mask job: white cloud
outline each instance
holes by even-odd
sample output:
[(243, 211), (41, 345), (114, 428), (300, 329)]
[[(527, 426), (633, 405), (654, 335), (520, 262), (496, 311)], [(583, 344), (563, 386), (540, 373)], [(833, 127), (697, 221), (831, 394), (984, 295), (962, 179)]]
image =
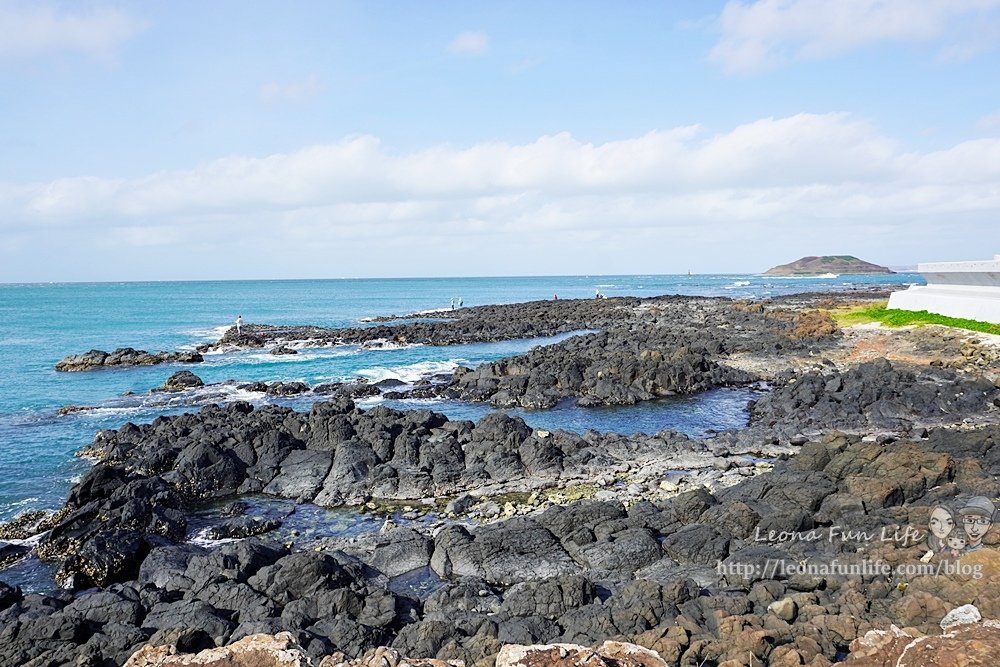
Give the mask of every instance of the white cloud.
[(315, 74), (310, 74), (305, 80), (296, 82), (279, 82), (273, 81), (262, 84), (259, 90), (259, 99), (266, 104), (286, 103), (291, 104), (303, 104), (313, 99), (323, 91), (324, 87), (319, 81)]
[(708, 56), (730, 73), (753, 73), (790, 61), (819, 59), (838, 55), (883, 42), (934, 43), (943, 58), (967, 58), (996, 45), (995, 30), (984, 30), (984, 25), (997, 25), (1000, 0), (814, 0), (759, 0), (750, 4), (737, 0), (729, 0), (718, 20), (721, 37)]
[[(810, 241), (788, 254), (845, 250), (848, 239), (881, 240), (888, 252), (911, 251), (917, 230), (929, 251), (964, 241), (947, 230), (968, 226), (990, 235), (1000, 208), (1000, 138), (985, 138), (926, 153), (905, 152), (869, 124), (845, 114), (802, 114), (785, 118), (766, 118), (714, 135), (697, 126), (675, 128), (602, 144), (585, 143), (564, 132), (524, 144), (482, 143), (462, 148), (444, 145), (395, 154), (370, 135), (266, 157), (229, 156), (188, 170), (159, 172), (137, 179), (66, 178), (46, 183), (0, 183), (0, 230), (9, 235), (35, 234), (37, 241), (28, 247), (47, 248), (57, 238), (103, 239), (106, 245), (176, 254), (175, 261), (162, 260), (175, 271), (193, 239), (215, 253), (226, 253), (236, 240), (265, 254), (287, 254), (287, 276), (304, 266), (286, 246), (294, 246), (317, 260), (333, 255), (353, 272), (381, 273), (366, 260), (395, 248), (394, 261), (447, 266), (445, 273), (502, 272), (510, 267), (493, 258), (505, 253), (522, 261), (547, 247), (597, 263), (601, 256), (590, 242), (610, 252), (637, 253), (655, 262), (655, 253), (679, 249), (690, 256), (717, 243), (739, 244), (733, 251), (743, 258), (754, 243), (760, 252), (773, 252), (796, 239)], [(487, 253), (476, 263), (455, 258), (462, 251)], [(648, 239), (649, 246), (630, 248), (620, 237)], [(928, 258), (909, 255), (896, 263)], [(560, 270), (574, 270), (568, 258)]]
[(116, 50), (124, 43), (148, 27), (148, 23), (114, 8), (99, 8), (77, 11), (64, 11), (45, 6), (8, 4), (0, 7), (0, 57), (29, 57), (51, 52), (67, 51), (83, 53), (100, 60), (111, 60)]
[(482, 55), (488, 52), (489, 48), (489, 39), (485, 32), (477, 31), (467, 31), (458, 35), (449, 45), (449, 51), (455, 54), (464, 55)]

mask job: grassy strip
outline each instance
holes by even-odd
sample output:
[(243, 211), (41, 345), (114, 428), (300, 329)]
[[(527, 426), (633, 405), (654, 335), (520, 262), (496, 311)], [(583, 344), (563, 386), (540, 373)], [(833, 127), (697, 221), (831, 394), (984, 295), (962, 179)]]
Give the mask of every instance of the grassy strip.
[(874, 305), (850, 310), (830, 311), (831, 316), (842, 326), (874, 322), (878, 322), (889, 327), (900, 327), (904, 326), (934, 324), (996, 335), (1000, 335), (1000, 325), (968, 319), (949, 317), (924, 311), (912, 311), (893, 309), (888, 309), (883, 305)]

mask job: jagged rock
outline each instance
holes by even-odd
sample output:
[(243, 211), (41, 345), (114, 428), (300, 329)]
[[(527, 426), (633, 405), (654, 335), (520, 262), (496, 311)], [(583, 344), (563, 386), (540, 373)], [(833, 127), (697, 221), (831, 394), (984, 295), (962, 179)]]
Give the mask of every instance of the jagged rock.
[[(160, 632), (182, 630), (195, 630), (205, 633), (218, 646), (224, 645), (235, 626), (226, 618), (224, 613), (205, 602), (192, 600), (180, 600), (175, 602), (161, 602), (152, 606), (142, 623), (143, 628), (149, 628)], [(155, 634), (151, 639), (152, 644), (157, 644)]]
[(581, 569), (553, 535), (533, 520), (517, 518), (494, 526), (483, 526), (471, 534), (460, 526), (450, 526), (435, 536), (435, 547), (431, 562), (432, 567), (441, 577), (462, 576), (482, 576), (488, 583), (509, 584), (519, 581), (576, 573)]
[(217, 526), (210, 528), (207, 534), (209, 538), (214, 540), (231, 539), (241, 539), (267, 533), (281, 527), (281, 522), (275, 519), (266, 519), (258, 517), (248, 517), (244, 516), (231, 519)]
[(758, 423), (790, 436), (799, 436), (798, 430), (808, 427), (837, 428), (856, 428), (869, 425), (881, 428), (908, 430), (916, 419), (931, 421), (953, 420), (971, 412), (981, 412), (997, 395), (998, 389), (987, 378), (956, 376), (953, 371), (926, 367), (917, 372), (900, 368), (885, 359), (878, 359), (842, 372), (810, 372), (798, 377), (755, 402), (751, 411), (751, 423)]
[(271, 396), (295, 396), (309, 391), (309, 386), (303, 382), (279, 382), (272, 384), (267, 387), (266, 393)]

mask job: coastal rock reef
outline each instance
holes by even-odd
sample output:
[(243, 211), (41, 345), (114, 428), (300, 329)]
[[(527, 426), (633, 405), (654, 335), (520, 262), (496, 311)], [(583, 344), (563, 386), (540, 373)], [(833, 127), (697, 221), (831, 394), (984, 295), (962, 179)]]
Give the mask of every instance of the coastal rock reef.
[[(584, 333), (513, 358), (464, 370), (418, 391), (505, 406), (547, 407), (567, 397), (587, 405), (627, 404), (666, 395), (759, 380), (765, 372), (770, 389), (748, 405), (748, 427), (697, 440), (667, 430), (650, 436), (540, 430), (498, 411), (475, 422), (451, 419), (430, 410), (360, 409), (346, 386), (334, 387), (307, 411), (240, 401), (100, 432), (81, 454), (96, 460), (55, 514), (23, 516), (0, 529), (55, 567), (60, 590), (32, 594), (0, 582), (0, 663), (33, 667), (190, 664), (414, 666), (669, 665), (742, 666), (936, 664), (994, 664), (998, 642), (995, 620), (1000, 618), (1000, 534), (991, 526), (1000, 489), (1000, 389), (988, 374), (956, 367), (874, 359), (851, 362), (854, 344), (816, 306), (663, 298), (485, 307), (426, 321), (344, 330), (268, 328), (250, 324), (226, 335), (220, 345), (278, 346), (306, 340), (418, 340), (435, 344), (505, 336), (576, 331)], [(379, 519), (381, 530), (331, 536), (296, 533), (281, 525), (297, 512), (356, 512)], [(259, 515), (251, 499), (281, 499), (289, 507), (281, 517)], [(211, 540), (193, 540), (196, 518), (212, 510)], [(162, 388), (184, 393), (201, 381), (182, 372)]]

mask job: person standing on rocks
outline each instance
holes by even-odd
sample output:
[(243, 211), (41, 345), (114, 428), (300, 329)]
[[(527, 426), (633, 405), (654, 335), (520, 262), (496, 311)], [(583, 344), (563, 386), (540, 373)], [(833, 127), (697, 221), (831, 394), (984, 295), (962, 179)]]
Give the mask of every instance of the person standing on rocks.
[(991, 527), (996, 510), (995, 505), (987, 497), (978, 496), (970, 499), (964, 507), (959, 510), (962, 516), (963, 526), (968, 537), (967, 551), (973, 551), (979, 549), (982, 545), (982, 540)]
[(241, 335), (242, 318), (242, 314), (238, 314), (237, 319), (236, 317), (235, 325), (237, 329), (237, 335)]

